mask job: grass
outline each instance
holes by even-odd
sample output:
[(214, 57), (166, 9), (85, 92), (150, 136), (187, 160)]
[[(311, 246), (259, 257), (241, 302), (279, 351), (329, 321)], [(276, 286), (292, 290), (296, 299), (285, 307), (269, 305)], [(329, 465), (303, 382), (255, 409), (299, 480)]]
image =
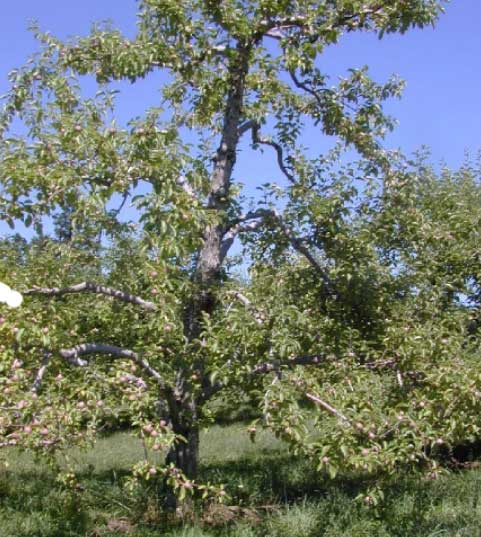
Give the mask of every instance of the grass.
[(290, 455), (283, 444), (268, 433), (260, 433), (255, 444), (251, 443), (242, 425), (235, 424), (227, 427), (215, 426), (204, 433), (201, 444), (202, 479), (225, 483), (231, 497), (230, 506), (207, 506), (189, 521), (175, 523), (168, 521), (153, 490), (129, 494), (123, 485), (130, 466), (144, 456), (143, 448), (136, 439), (123, 432), (101, 439), (92, 450), (82, 453), (74, 450), (69, 453), (81, 477), (82, 489), (73, 492), (62, 487), (56, 480), (53, 472), (27, 455), (13, 451), (8, 454), (9, 468), (0, 472), (0, 537), (106, 537), (122, 535), (133, 537), (167, 536), (172, 537), (278, 537), (481, 537), (481, 470), (476, 469), (450, 474), (436, 481), (427, 481), (413, 475), (401, 474), (385, 484), (385, 503), (378, 509), (366, 507), (354, 499), (367, 483), (361, 479), (344, 477), (332, 483), (316, 473), (310, 462)]

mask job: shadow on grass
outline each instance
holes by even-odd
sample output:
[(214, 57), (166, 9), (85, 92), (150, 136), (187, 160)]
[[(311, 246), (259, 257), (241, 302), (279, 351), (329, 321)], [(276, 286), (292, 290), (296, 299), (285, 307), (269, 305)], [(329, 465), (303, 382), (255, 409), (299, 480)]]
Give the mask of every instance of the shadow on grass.
[[(402, 472), (381, 482), (385, 497), (381, 505), (376, 508), (366, 506), (356, 498), (378, 482), (380, 476), (345, 474), (333, 480), (319, 474), (310, 460), (292, 455), (282, 449), (270, 449), (257, 445), (256, 451), (230, 460), (204, 459), (199, 480), (225, 484), (230, 498), (229, 503), (239, 507), (224, 525), (221, 512), (216, 520), (212, 515), (213, 523), (206, 523), (201, 512), (194, 525), (166, 525), (160, 514), (162, 489), (153, 483), (133, 496), (127, 495), (122, 483), (130, 474), (123, 462), (113, 458), (109, 468), (103, 463), (96, 467), (87, 462), (79, 468), (79, 479), (83, 488), (77, 493), (67, 490), (59, 484), (53, 473), (39, 466), (0, 472), (0, 535), (7, 537), (58, 537), (82, 535), (119, 535), (106, 530), (109, 522), (129, 520), (132, 525), (132, 536), (161, 535), (202, 537), (223, 535), (229, 537), (400, 537), (481, 536), (481, 473), (478, 469), (453, 473), (435, 481), (428, 481), (417, 474)], [(227, 459), (232, 453), (219, 453)]]

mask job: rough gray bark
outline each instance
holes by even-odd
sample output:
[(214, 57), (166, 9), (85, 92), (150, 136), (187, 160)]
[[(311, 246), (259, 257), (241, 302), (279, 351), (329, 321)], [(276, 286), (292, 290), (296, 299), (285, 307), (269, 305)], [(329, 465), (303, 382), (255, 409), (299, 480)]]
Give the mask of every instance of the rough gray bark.
[[(202, 315), (209, 315), (214, 311), (216, 303), (216, 289), (219, 279), (223, 258), (221, 245), (225, 229), (225, 214), (230, 202), (229, 196), (232, 173), (236, 160), (236, 153), (240, 135), (239, 127), (241, 123), (245, 80), (248, 71), (251, 45), (239, 43), (230, 67), (230, 80), (225, 109), (221, 138), (214, 161), (214, 167), (211, 178), (207, 207), (217, 214), (216, 221), (205, 230), (194, 277), (196, 292), (187, 306), (184, 322), (184, 333), (188, 341), (193, 342), (202, 332)], [(176, 382), (175, 392), (177, 397), (175, 404), (176, 408), (171, 408), (171, 414), (177, 416), (173, 423), (173, 430), (184, 437), (187, 441), (176, 443), (167, 456), (167, 462), (173, 462), (188, 478), (195, 478), (198, 470), (199, 454), (199, 434), (197, 422), (199, 407), (202, 403), (203, 395), (196, 394), (192, 382), (192, 376), (202, 380), (208, 392), (209, 382), (205, 377), (202, 361), (197, 361), (190, 366), (179, 371)]]

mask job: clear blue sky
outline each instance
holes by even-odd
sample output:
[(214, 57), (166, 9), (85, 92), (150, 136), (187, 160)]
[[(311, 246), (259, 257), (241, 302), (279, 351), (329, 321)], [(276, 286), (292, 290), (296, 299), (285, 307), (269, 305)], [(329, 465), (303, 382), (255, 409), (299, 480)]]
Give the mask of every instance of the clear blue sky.
[[(453, 169), (462, 163), (466, 149), (475, 155), (481, 146), (481, 0), (452, 0), (435, 29), (429, 28), (419, 31), (412, 31), (403, 36), (388, 36), (381, 40), (369, 35), (347, 36), (340, 45), (328, 48), (319, 65), (334, 77), (345, 74), (347, 68), (368, 64), (376, 80), (382, 81), (395, 72), (408, 81), (403, 100), (390, 102), (387, 110), (399, 120), (399, 125), (386, 142), (386, 146), (392, 148), (399, 147), (409, 153), (424, 144), (431, 148), (433, 163), (444, 161)], [(10, 69), (23, 63), (28, 56), (36, 50), (36, 44), (27, 29), (29, 19), (37, 19), (42, 28), (60, 37), (86, 34), (94, 21), (109, 19), (126, 34), (133, 35), (135, 31), (136, 0), (16, 0), (3, 2), (0, 23), (0, 95), (8, 88), (7, 74)], [(133, 86), (122, 84), (123, 95), (120, 100), (119, 117), (121, 121), (142, 113), (147, 105), (157, 103), (160, 75), (155, 75)], [(263, 170), (269, 174), (269, 163), (256, 163), (256, 171)], [(249, 172), (241, 155), (239, 173)], [(319, 148), (326, 143), (319, 138)]]
[[(411, 32), (403, 36), (389, 36), (381, 41), (367, 35), (344, 40), (342, 44), (329, 50), (321, 63), (328, 72), (342, 74), (346, 68), (368, 64), (379, 81), (395, 71), (408, 81), (403, 100), (390, 104), (389, 109), (398, 119), (400, 123), (395, 133), (388, 141), (388, 145), (410, 151), (424, 143), (432, 148), (434, 161), (445, 160), (449, 166), (458, 166), (466, 149), (476, 152), (481, 146), (481, 0), (452, 0), (436, 28)], [(6, 74), (13, 67), (22, 64), (27, 56), (35, 50), (36, 44), (26, 29), (28, 19), (37, 18), (42, 27), (59, 36), (87, 33), (92, 21), (110, 19), (125, 32), (132, 35), (135, 30), (136, 0), (17, 0), (3, 2), (0, 23), (0, 94), (7, 88)], [(126, 117), (140, 113), (146, 102), (156, 102), (155, 78), (134, 89), (128, 88), (121, 102), (121, 115)]]

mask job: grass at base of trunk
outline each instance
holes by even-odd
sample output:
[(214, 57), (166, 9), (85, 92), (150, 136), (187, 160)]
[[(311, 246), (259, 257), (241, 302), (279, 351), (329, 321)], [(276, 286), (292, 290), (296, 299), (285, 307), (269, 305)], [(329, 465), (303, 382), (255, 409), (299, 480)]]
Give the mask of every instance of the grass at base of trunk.
[(129, 496), (124, 487), (124, 480), (131, 465), (145, 456), (141, 444), (127, 433), (117, 433), (99, 440), (94, 449), (84, 453), (70, 452), (80, 476), (81, 489), (72, 491), (64, 489), (56, 480), (53, 473), (27, 455), (11, 451), (8, 455), (10, 467), (0, 472), (0, 537), (62, 537), (85, 536), (96, 537), (126, 535), (133, 537), (159, 536), (188, 537), (398, 537), (481, 536), (481, 470), (471, 470), (448, 475), (436, 481), (424, 481), (413, 475), (401, 474), (387, 483), (384, 490), (386, 497), (382, 507), (376, 510), (354, 500), (367, 484), (361, 479), (342, 478), (332, 482), (317, 474), (310, 461), (291, 456), (281, 442), (268, 433), (260, 432), (255, 444), (251, 443), (243, 425), (236, 424), (228, 427), (213, 427), (202, 434), (202, 479), (224, 483), (232, 499), (227, 506), (208, 506), (182, 523), (168, 522), (156, 495), (145, 491)]

